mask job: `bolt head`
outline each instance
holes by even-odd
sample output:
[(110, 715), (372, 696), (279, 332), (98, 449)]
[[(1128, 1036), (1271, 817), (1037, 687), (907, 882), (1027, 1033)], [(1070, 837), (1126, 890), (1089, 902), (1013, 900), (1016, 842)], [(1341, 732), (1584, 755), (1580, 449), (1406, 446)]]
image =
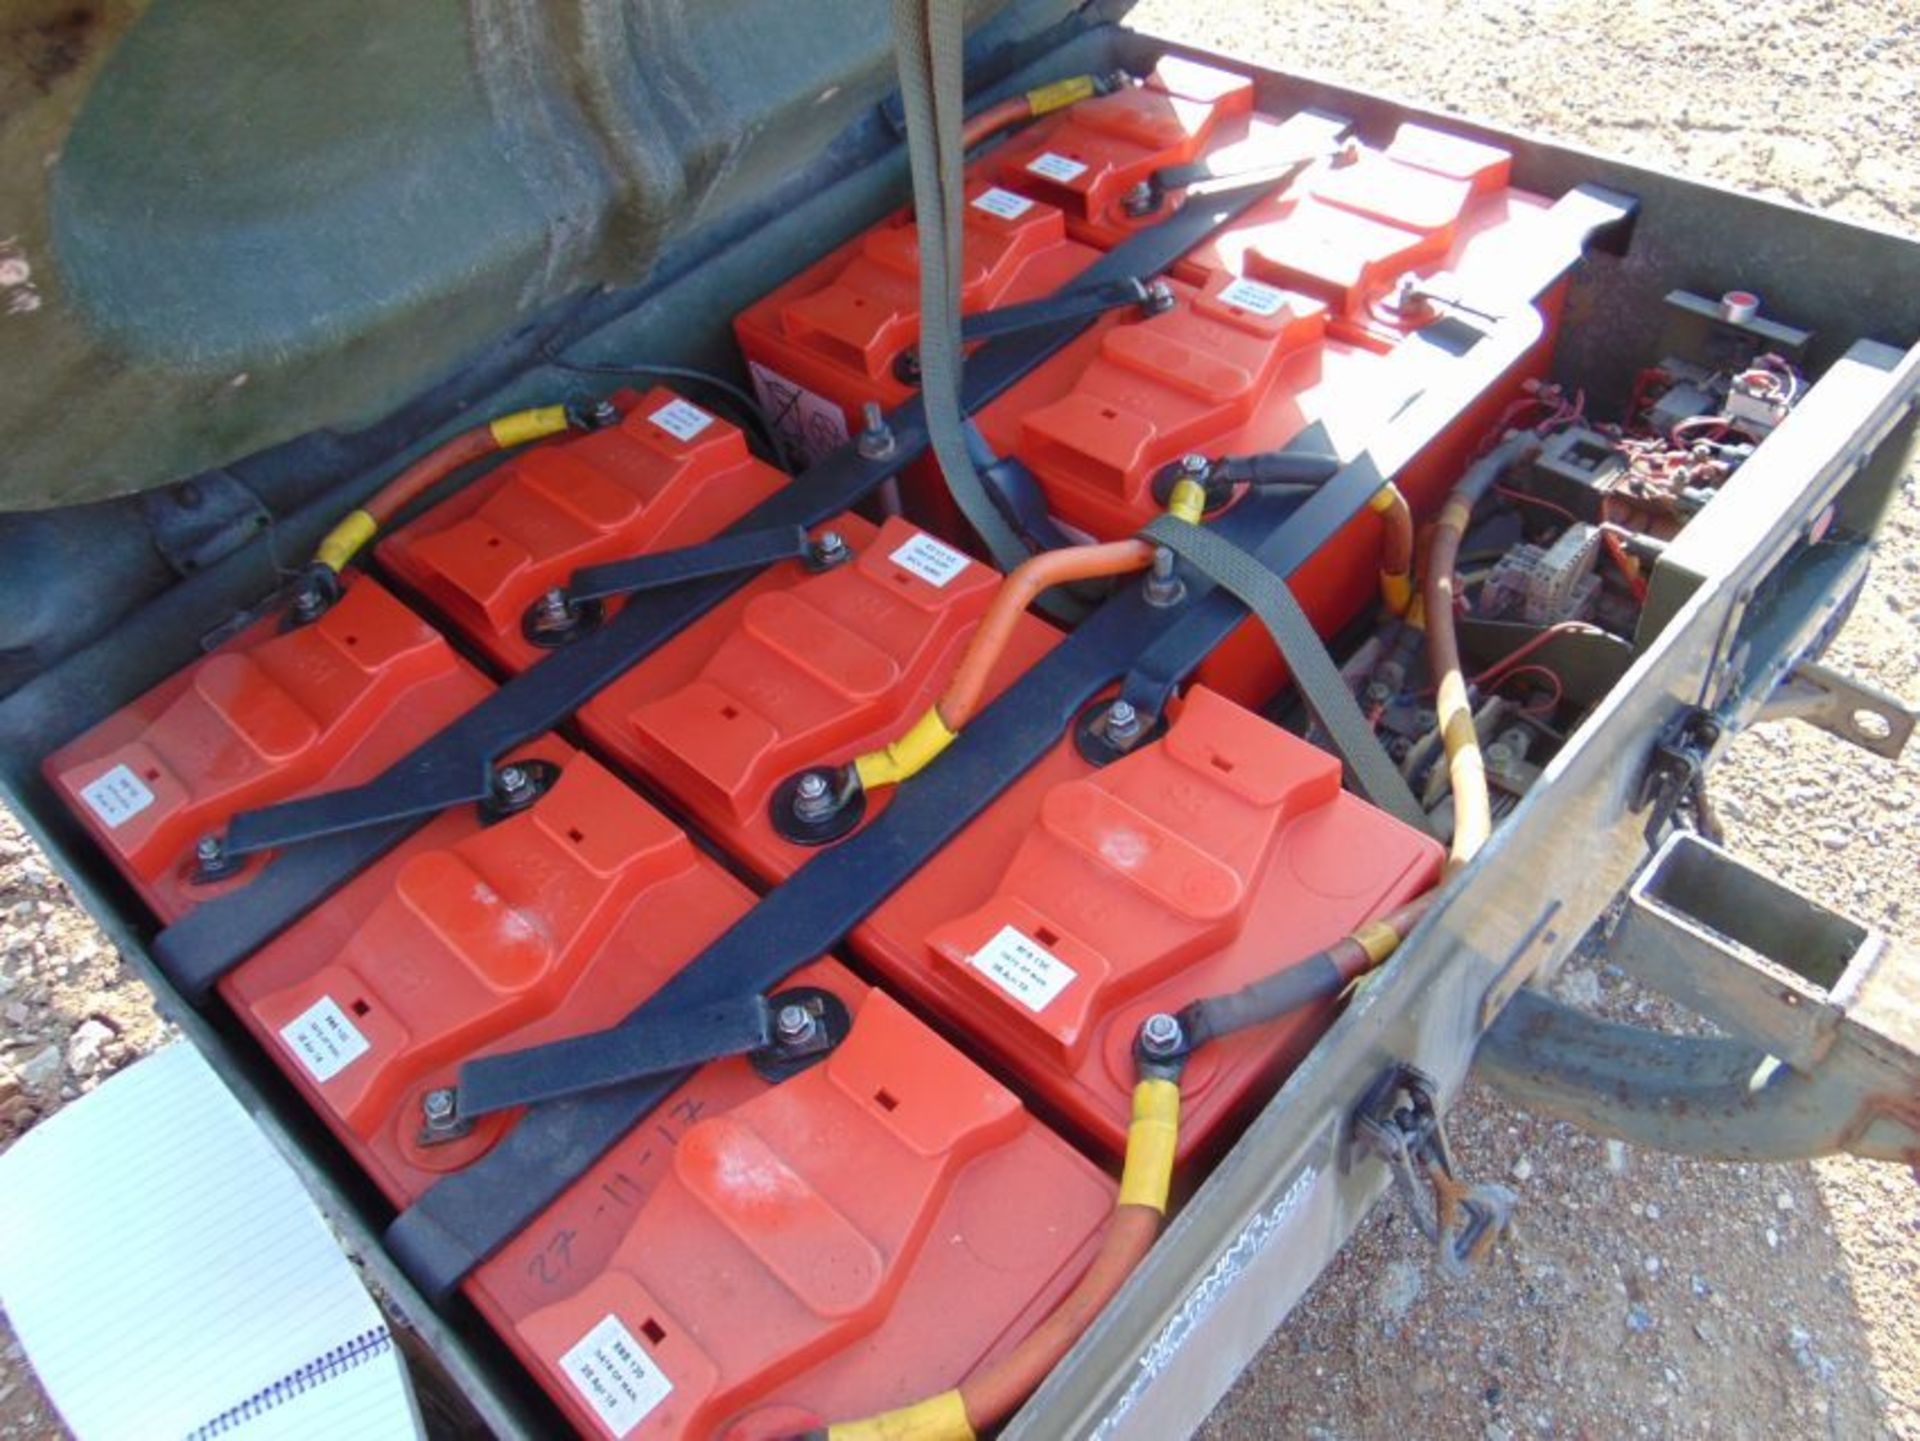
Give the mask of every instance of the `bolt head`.
[(1116, 699), (1108, 709), (1107, 720), (1110, 726), (1126, 727), (1138, 724), (1138, 715), (1136, 709), (1124, 699)]
[(456, 1099), (453, 1090), (449, 1088), (434, 1088), (424, 1094), (422, 1102), (424, 1115), (429, 1122), (445, 1123), (454, 1116), (456, 1109)]
[(775, 1017), (775, 1030), (778, 1040), (789, 1043), (797, 1043), (810, 1037), (816, 1023), (812, 1013), (802, 1005), (794, 1003), (781, 1006)]
[(826, 773), (819, 771), (810, 771), (801, 775), (796, 782), (792, 800), (792, 809), (796, 819), (806, 823), (821, 822), (834, 815), (840, 804), (840, 798)]
[(1169, 1055), (1176, 1051), (1184, 1038), (1182, 1028), (1176, 1017), (1166, 1013), (1157, 1013), (1147, 1018), (1142, 1027), (1141, 1036), (1142, 1047), (1149, 1055), (1162, 1056)]
[(224, 846), (219, 836), (210, 834), (200, 838), (197, 842), (195, 848), (196, 859), (202, 862), (213, 862), (223, 858)]

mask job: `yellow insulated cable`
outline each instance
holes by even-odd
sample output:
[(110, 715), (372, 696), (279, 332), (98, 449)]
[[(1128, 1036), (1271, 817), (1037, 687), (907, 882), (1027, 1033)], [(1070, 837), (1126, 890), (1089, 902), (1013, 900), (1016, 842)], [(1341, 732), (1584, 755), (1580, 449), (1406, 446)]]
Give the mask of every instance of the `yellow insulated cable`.
[(975, 1441), (975, 1433), (968, 1419), (960, 1393), (956, 1388), (914, 1404), (857, 1421), (830, 1425), (827, 1430), (828, 1441)]

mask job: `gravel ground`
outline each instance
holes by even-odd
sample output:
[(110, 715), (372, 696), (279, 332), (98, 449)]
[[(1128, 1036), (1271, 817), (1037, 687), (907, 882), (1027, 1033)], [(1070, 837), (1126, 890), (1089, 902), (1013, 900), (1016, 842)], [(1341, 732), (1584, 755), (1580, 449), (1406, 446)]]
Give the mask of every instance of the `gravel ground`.
[[(1464, 1282), (1440, 1277), (1393, 1203), (1379, 1207), (1210, 1422), (1212, 1438), (1424, 1436), (1920, 1436), (1920, 1192), (1904, 1169), (1843, 1160), (1793, 1167), (1708, 1166), (1604, 1144), (1473, 1089), (1453, 1116), (1455, 1146), (1477, 1174), (1502, 1177), (1523, 1196), (1518, 1236), (1499, 1261)], [(1341, 7), (1149, 0), (1134, 17), (1150, 29), (1583, 143), (1879, 224), (1920, 231), (1920, 155), (1912, 148), (1920, 90), (1920, 30), (1910, 0), (1695, 0), (1685, 7), (1642, 0), (1349, 0)], [(1920, 747), (1892, 765), (1801, 727), (1763, 726), (1743, 737), (1713, 779), (1732, 847), (1920, 950)], [(0, 1145), (165, 1038), (149, 999), (9, 816), (0, 818)], [(1868, 591), (1834, 650), (1837, 663), (1898, 693), (1920, 694), (1920, 504), (1910, 475)], [(0, 1438), (61, 1434), (10, 1336), (0, 1325)], [(1671, 1010), (1606, 967), (1575, 964), (1556, 983), (1566, 997), (1616, 1016), (1671, 1021)]]

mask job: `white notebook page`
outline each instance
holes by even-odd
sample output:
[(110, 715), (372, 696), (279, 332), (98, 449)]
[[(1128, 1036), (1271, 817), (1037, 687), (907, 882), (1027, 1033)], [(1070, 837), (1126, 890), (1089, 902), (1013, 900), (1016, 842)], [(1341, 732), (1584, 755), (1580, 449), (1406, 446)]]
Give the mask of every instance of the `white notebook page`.
[[(38, 1375), (66, 1422), (82, 1441), (184, 1437), (263, 1393), (279, 1402), (222, 1431), (236, 1437), (347, 1435), (370, 1438), (414, 1437), (420, 1430), (402, 1365), (385, 1337), (384, 1319), (291, 1170), (192, 1047), (178, 1043), (133, 1066), (19, 1139), (0, 1159), (0, 1299)], [(304, 1386), (276, 1385), (356, 1339), (364, 1344), (357, 1363)]]

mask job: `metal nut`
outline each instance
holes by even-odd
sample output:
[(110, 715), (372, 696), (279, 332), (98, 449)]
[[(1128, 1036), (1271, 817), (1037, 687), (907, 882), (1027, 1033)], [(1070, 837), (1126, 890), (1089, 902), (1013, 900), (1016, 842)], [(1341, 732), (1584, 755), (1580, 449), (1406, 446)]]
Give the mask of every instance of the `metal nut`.
[(839, 804), (834, 789), (825, 775), (817, 771), (811, 771), (801, 775), (796, 784), (793, 806), (796, 817), (805, 822), (819, 821), (833, 814)]
[(1183, 1029), (1175, 1016), (1167, 1013), (1154, 1013), (1143, 1023), (1140, 1035), (1142, 1048), (1149, 1056), (1164, 1057), (1177, 1053), (1184, 1041)]
[(790, 1045), (800, 1044), (811, 1038), (817, 1024), (815, 1017), (806, 1007), (797, 1003), (782, 1005), (775, 1017), (775, 1035), (780, 1042)]

